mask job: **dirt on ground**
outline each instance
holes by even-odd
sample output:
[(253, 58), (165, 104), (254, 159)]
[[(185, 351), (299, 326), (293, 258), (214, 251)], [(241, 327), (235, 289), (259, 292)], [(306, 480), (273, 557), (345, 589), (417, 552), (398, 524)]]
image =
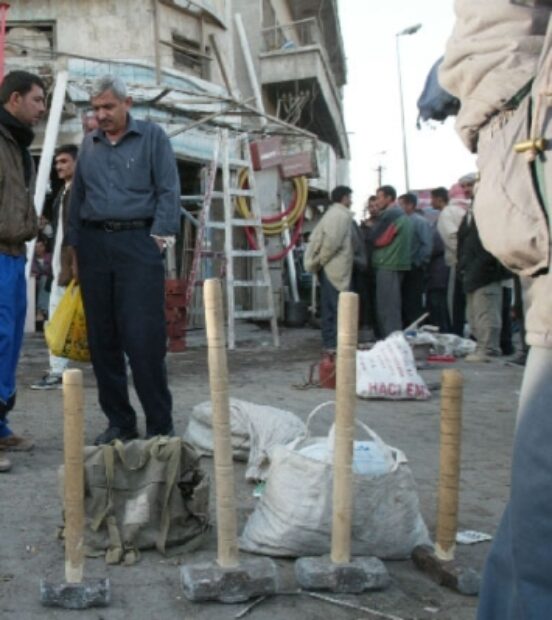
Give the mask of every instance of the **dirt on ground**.
[[(74, 617), (112, 620), (161, 618), (166, 619), (229, 620), (235, 618), (247, 605), (193, 604), (184, 599), (179, 581), (179, 564), (203, 557), (212, 557), (217, 547), (214, 528), (201, 552), (167, 558), (154, 551), (143, 552), (140, 562), (133, 566), (107, 566), (102, 559), (87, 559), (85, 569), (87, 577), (109, 577), (112, 585), (112, 602), (109, 608), (74, 612), (42, 608), (39, 596), (40, 579), (63, 582), (64, 550), (56, 535), (61, 519), (61, 505), (58, 493), (57, 470), (62, 461), (62, 390), (32, 391), (28, 385), (45, 374), (48, 364), (47, 351), (41, 333), (26, 337), (18, 372), (18, 399), (9, 421), (16, 432), (34, 437), (37, 446), (32, 453), (10, 454), (14, 469), (9, 474), (0, 474), (2, 539), (0, 550), (0, 618), (19, 620)], [(455, 363), (465, 378), (463, 414), (461, 487), (459, 529), (494, 533), (508, 495), (511, 446), (522, 370), (499, 359), (487, 364)], [(462, 596), (435, 584), (409, 561), (385, 562), (391, 576), (391, 586), (385, 591), (360, 595), (328, 595), (353, 607), (344, 607), (296, 593), (292, 560), (277, 560), (285, 593), (265, 599), (244, 616), (253, 620), (294, 620), (379, 618), (360, 608), (368, 608), (405, 620), (472, 620), (475, 616), (477, 598)], [(252, 325), (245, 325), (236, 350), (229, 353), (231, 396), (292, 411), (304, 420), (317, 405), (334, 397), (334, 391), (316, 388), (300, 390), (293, 386), (306, 382), (310, 365), (320, 357), (320, 332), (311, 328), (282, 330), (282, 347), (276, 351), (271, 345), (270, 332)], [(374, 429), (388, 444), (404, 450), (417, 483), (421, 509), (431, 534), (435, 536), (439, 458), (440, 395), (437, 388), (428, 402), (357, 401), (356, 416)], [(169, 355), (168, 364), (176, 431), (183, 434), (192, 407), (209, 398), (207, 358), (203, 331), (193, 332), (187, 352)], [(88, 444), (107, 424), (97, 402), (94, 377), (90, 365), (74, 364), (84, 370), (86, 424), (85, 437)], [(255, 506), (254, 486), (245, 482), (243, 463), (235, 463), (239, 530)], [(490, 543), (482, 543), (457, 547), (457, 562), (462, 566), (481, 570)], [(443, 364), (420, 371), (428, 384), (439, 385), (441, 371), (452, 366)], [(329, 417), (318, 416), (314, 423), (314, 435), (327, 434)], [(212, 460), (204, 457), (201, 464), (211, 473)], [(211, 501), (211, 516), (214, 524), (214, 505)], [(141, 415), (139, 422), (142, 432), (145, 424)]]

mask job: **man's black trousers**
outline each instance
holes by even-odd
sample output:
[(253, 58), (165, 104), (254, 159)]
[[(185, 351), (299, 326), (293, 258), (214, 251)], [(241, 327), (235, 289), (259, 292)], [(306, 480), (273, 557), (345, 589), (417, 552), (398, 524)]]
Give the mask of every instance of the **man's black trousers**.
[(109, 426), (131, 431), (136, 427), (136, 415), (129, 399), (125, 358), (126, 353), (131, 367), (135, 388), (146, 417), (146, 431), (148, 435), (167, 434), (173, 430), (171, 411), (172, 399), (168, 388), (165, 362), (166, 348), (166, 331), (164, 305), (164, 265), (162, 256), (154, 239), (150, 235), (148, 228), (110, 232), (95, 228), (82, 228), (79, 233), (77, 252), (79, 275), (85, 309), (89, 344), (94, 371), (97, 379), (100, 406), (109, 420)]

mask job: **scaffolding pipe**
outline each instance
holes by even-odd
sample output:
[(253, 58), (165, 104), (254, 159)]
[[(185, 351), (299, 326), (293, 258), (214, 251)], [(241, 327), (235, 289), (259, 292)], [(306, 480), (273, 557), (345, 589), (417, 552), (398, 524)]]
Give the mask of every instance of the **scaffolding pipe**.
[[(34, 200), (37, 217), (41, 217), (43, 209), (50, 176), (59, 129), (60, 122), (63, 109), (68, 78), (68, 71), (60, 71), (57, 76), (53, 94), (51, 106), (46, 128), (37, 176), (35, 195)], [(34, 239), (27, 244), (26, 278), (29, 277), (35, 245), (36, 239)]]

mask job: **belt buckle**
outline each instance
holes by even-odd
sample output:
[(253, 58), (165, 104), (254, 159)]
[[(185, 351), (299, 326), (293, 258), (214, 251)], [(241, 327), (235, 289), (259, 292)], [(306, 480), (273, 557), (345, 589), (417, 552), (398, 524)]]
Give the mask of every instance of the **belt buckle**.
[(106, 221), (103, 224), (103, 230), (106, 232), (111, 233), (115, 231), (115, 227), (114, 227), (112, 222)]

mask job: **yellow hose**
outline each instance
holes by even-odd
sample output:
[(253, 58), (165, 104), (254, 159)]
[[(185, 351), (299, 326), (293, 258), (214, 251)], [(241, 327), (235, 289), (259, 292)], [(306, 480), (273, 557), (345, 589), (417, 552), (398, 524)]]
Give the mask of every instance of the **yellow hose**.
[[(287, 217), (275, 222), (263, 223), (263, 232), (265, 236), (270, 236), (279, 235), (287, 228), (292, 230), (307, 205), (308, 191), (308, 182), (305, 176), (292, 178), (296, 194), (295, 204), (293, 209)], [(236, 205), (241, 216), (245, 219), (251, 219), (252, 216), (247, 203), (247, 198), (241, 196), (236, 198)], [(239, 174), (238, 184), (241, 189), (248, 182), (248, 169), (242, 169)]]

